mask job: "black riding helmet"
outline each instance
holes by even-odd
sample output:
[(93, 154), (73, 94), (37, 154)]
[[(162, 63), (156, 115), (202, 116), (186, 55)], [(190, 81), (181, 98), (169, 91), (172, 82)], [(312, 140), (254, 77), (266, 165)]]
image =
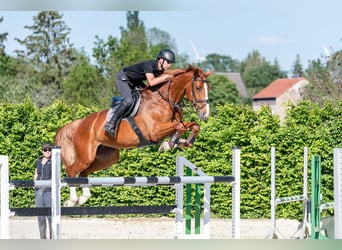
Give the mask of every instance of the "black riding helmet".
[(173, 51), (168, 49), (164, 49), (160, 50), (160, 51), (157, 56), (157, 59), (160, 59), (161, 58), (170, 62), (170, 63), (174, 63), (176, 62), (175, 55)]

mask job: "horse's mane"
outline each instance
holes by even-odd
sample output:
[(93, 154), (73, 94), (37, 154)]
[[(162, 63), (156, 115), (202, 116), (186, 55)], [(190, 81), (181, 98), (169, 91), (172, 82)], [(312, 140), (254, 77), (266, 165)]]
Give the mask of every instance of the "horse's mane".
[(195, 66), (193, 66), (189, 64), (187, 68), (182, 68), (170, 70), (165, 71), (165, 73), (169, 74), (175, 77), (181, 74), (184, 74), (189, 72), (190, 71), (195, 73), (196, 75), (201, 69), (199, 67)]

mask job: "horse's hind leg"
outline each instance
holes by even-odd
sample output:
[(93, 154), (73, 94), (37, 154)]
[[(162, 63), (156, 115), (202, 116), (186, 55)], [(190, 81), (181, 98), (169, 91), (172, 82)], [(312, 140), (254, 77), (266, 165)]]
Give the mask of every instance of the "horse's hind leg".
[(75, 206), (76, 202), (77, 204), (78, 199), (76, 191), (76, 187), (69, 187), (69, 200), (65, 201), (64, 206), (67, 207), (71, 207)]
[(77, 200), (77, 204), (79, 205), (83, 205), (91, 196), (90, 188), (88, 187), (82, 187), (82, 195), (79, 196)]
[[(72, 207), (76, 205), (78, 201), (77, 193), (76, 191), (76, 187), (69, 187), (69, 198), (66, 202), (65, 200), (64, 206), (68, 207)], [(67, 176), (73, 178), (77, 176), (78, 172), (73, 169), (78, 169), (77, 167), (84, 169), (86, 165), (87, 164), (81, 164), (80, 162), (76, 162), (70, 166), (67, 169), (66, 167)]]
[[(76, 187), (69, 187), (69, 198), (68, 200), (64, 202), (64, 206), (68, 207), (72, 207), (75, 206), (78, 201), (78, 195), (77, 197)], [(77, 172), (72, 172), (73, 168), (72, 167), (76, 164), (81, 165), (77, 163), (73, 163), (69, 168), (66, 168), (67, 176), (73, 178), (77, 176)]]
[[(119, 158), (119, 150), (117, 149), (106, 147), (100, 146), (97, 151), (97, 154), (95, 159), (89, 167), (80, 173), (80, 177), (86, 177), (90, 174), (97, 171), (110, 167), (117, 162), (118, 162)], [(83, 187), (82, 190), (82, 195), (78, 197), (77, 204), (79, 205), (83, 205), (91, 196), (90, 188), (88, 187)]]

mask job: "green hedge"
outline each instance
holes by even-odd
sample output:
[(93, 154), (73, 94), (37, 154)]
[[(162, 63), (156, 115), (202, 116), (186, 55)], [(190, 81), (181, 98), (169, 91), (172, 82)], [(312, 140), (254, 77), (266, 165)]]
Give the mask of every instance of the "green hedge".
[[(271, 146), (276, 146), (277, 178), (277, 197), (303, 194), (303, 150), (306, 145), (309, 149), (309, 160), (314, 153), (322, 156), (322, 181), (323, 202), (333, 200), (333, 169), (332, 152), (334, 147), (341, 145), (342, 103), (333, 105), (328, 103), (321, 107), (314, 103), (304, 102), (297, 106), (289, 106), (287, 120), (281, 123), (268, 107), (264, 107), (261, 111), (255, 112), (249, 107), (228, 104), (216, 107), (217, 113), (206, 122), (201, 122), (201, 131), (194, 147), (190, 149), (176, 149), (166, 152), (157, 152), (158, 146), (120, 151), (120, 162), (108, 169), (96, 173), (91, 176), (175, 176), (176, 155), (183, 156), (210, 175), (232, 175), (232, 147), (241, 146), (241, 218), (270, 218), (271, 172)], [(56, 132), (61, 126), (70, 121), (96, 111), (96, 107), (68, 106), (61, 102), (56, 102), (47, 108), (37, 109), (29, 99), (20, 104), (4, 103), (0, 105), (0, 154), (9, 155), (10, 165), (10, 179), (28, 180), (33, 178), (34, 163), (40, 152), (40, 147), (43, 141), (53, 141)], [(157, 187), (128, 187), (92, 188), (92, 196), (85, 206), (131, 205), (159, 205), (174, 204), (175, 190), (166, 186)], [(213, 215), (222, 218), (231, 217), (231, 186), (224, 184), (212, 184), (212, 196), (211, 208)], [(11, 207), (30, 207), (34, 206), (33, 189), (17, 189), (11, 192)], [(297, 202), (277, 206), (277, 217), (301, 219), (302, 214), (302, 204)], [(68, 195), (67, 189), (63, 189), (62, 200), (66, 200)], [(188, 114), (189, 119), (195, 119), (194, 115)]]

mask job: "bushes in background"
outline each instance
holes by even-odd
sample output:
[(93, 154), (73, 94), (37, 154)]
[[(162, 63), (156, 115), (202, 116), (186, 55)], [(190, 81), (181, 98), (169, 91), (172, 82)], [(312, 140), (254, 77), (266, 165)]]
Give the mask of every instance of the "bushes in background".
[[(200, 122), (201, 130), (194, 147), (190, 149), (174, 149), (168, 152), (158, 152), (158, 145), (144, 148), (120, 151), (120, 162), (108, 169), (96, 173), (91, 176), (175, 176), (176, 155), (182, 155), (209, 175), (232, 175), (232, 148), (238, 145), (241, 149), (241, 218), (270, 218), (271, 168), (271, 146), (276, 146), (276, 166), (277, 197), (303, 194), (303, 155), (304, 145), (309, 147), (309, 165), (312, 154), (322, 155), (322, 182), (323, 202), (333, 200), (333, 163), (332, 156), (333, 148), (341, 144), (340, 134), (342, 123), (342, 104), (326, 104), (322, 107), (310, 102), (303, 102), (297, 106), (290, 106), (286, 121), (281, 123), (268, 107), (264, 107), (260, 112), (254, 112), (248, 107), (229, 104), (216, 107), (217, 113), (206, 122)], [(35, 160), (40, 154), (40, 146), (45, 141), (53, 142), (56, 131), (67, 122), (97, 111), (95, 107), (70, 106), (58, 101), (45, 108), (37, 109), (29, 99), (19, 104), (4, 103), (0, 105), (0, 154), (9, 155), (10, 171), (10, 179), (29, 180), (33, 178)], [(155, 187), (126, 187), (92, 188), (92, 196), (85, 206), (156, 205), (174, 204), (175, 190), (167, 186)], [(211, 184), (211, 210), (215, 217), (227, 218), (231, 216), (231, 186), (226, 184)], [(11, 207), (30, 207), (34, 205), (33, 190), (17, 189), (11, 192)], [(277, 206), (277, 217), (301, 219), (302, 214), (302, 202), (296, 202)], [(68, 189), (62, 188), (62, 200), (67, 199)]]

